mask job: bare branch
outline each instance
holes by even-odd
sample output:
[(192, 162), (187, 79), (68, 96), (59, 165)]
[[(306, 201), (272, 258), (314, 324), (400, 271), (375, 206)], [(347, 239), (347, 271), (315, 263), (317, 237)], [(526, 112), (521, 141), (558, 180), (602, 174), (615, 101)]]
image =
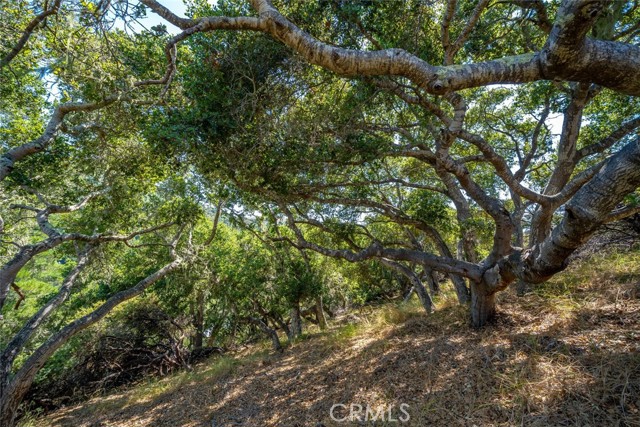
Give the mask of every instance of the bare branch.
[(443, 48), (445, 52), (445, 65), (447, 65), (448, 54), (450, 46), (450, 26), (455, 13), (456, 8), (457, 4), (457, 0), (448, 0), (443, 19), (441, 26), (441, 37)]
[(218, 202), (211, 232), (204, 244), (204, 246), (209, 246), (213, 240), (214, 240), (217, 233), (219, 220), (221, 214), (223, 202), (225, 201), (222, 199)]
[(18, 299), (14, 307), (14, 310), (17, 310), (21, 304), (25, 299), (25, 295), (22, 291), (19, 286), (18, 286), (14, 283), (12, 283), (11, 287), (18, 295)]
[(94, 111), (109, 105), (119, 100), (120, 96), (110, 96), (99, 102), (81, 103), (74, 102), (59, 105), (55, 108), (43, 134), (36, 139), (32, 141), (8, 150), (0, 158), (0, 181), (4, 180), (9, 173), (13, 170), (15, 163), (20, 161), (31, 155), (45, 150), (56, 135), (61, 126), (66, 115), (73, 112), (87, 112)]

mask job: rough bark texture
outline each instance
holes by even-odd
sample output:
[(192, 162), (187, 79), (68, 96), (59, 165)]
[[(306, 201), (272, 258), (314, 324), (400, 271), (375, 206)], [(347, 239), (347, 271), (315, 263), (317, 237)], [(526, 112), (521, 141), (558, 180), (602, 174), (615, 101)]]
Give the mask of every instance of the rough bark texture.
[(376, 51), (363, 51), (346, 49), (323, 43), (299, 28), (283, 16), (266, 0), (252, 0), (252, 4), (260, 17), (209, 17), (193, 20), (178, 17), (154, 0), (141, 0), (154, 11), (183, 30), (210, 31), (222, 29), (235, 30), (250, 30), (264, 32), (285, 44), (311, 63), (342, 75), (367, 76), (396, 75), (408, 78), (430, 93), (443, 94), (463, 89), (501, 83), (523, 83), (547, 79), (557, 79), (593, 83), (635, 96), (640, 95), (640, 48), (630, 44), (586, 39), (587, 33), (608, 2), (604, 0), (565, 0), (558, 13), (547, 43), (541, 51), (479, 63), (468, 64), (461, 66), (436, 66), (428, 63), (402, 49), (388, 49)]
[(481, 283), (471, 282), (471, 304), (470, 308), (471, 312), (471, 320), (472, 326), (477, 327), (483, 326), (493, 319), (496, 313), (495, 292), (490, 291), (484, 284)]
[(298, 302), (292, 306), (290, 313), (291, 319), (291, 334), (293, 338), (299, 338), (302, 334), (302, 321), (300, 307)]
[(537, 284), (547, 279), (567, 266), (566, 262), (569, 256), (591, 236), (602, 224), (606, 222), (609, 215), (626, 195), (636, 190), (640, 185), (640, 138), (625, 147), (609, 159), (596, 176), (578, 191), (565, 207), (565, 214), (563, 220), (543, 242), (531, 250), (525, 258), (524, 268), (522, 274), (523, 278)]

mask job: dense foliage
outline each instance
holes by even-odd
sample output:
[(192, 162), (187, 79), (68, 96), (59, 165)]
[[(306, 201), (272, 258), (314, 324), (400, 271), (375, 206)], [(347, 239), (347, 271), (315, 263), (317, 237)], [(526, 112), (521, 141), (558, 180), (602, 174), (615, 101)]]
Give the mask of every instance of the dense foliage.
[[(522, 293), (566, 268), (572, 254), (601, 226), (638, 214), (640, 174), (639, 111), (640, 6), (635, 1), (540, 0), (342, 1), (189, 1), (186, 19), (154, 1), (0, 0), (0, 374), (1, 425), (12, 426), (19, 405), (34, 381), (36, 394), (62, 379), (111, 387), (190, 365), (204, 355), (268, 337), (277, 351), (283, 338), (297, 339), (311, 323), (324, 329), (328, 317), (357, 305), (416, 295), (428, 313), (441, 291), (455, 296), (461, 304), (469, 304), (473, 326), (482, 326), (495, 315), (495, 294), (513, 284)], [(153, 12), (169, 23), (146, 27), (144, 18)]]

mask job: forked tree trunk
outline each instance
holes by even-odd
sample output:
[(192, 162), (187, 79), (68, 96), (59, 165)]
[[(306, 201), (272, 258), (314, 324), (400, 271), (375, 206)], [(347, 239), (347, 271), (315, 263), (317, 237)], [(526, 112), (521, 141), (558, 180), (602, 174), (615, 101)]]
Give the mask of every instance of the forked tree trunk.
[(471, 282), (471, 307), (470, 305), (472, 327), (481, 327), (494, 318), (496, 312), (495, 293), (488, 291), (486, 286), (480, 283)]
[(380, 260), (382, 264), (392, 268), (399, 272), (407, 278), (412, 285), (411, 290), (405, 299), (406, 302), (410, 297), (412, 292), (416, 292), (421, 304), (427, 313), (431, 313), (433, 310), (433, 302), (422, 282), (416, 273), (410, 268), (404, 265), (384, 258)]
[(271, 317), (271, 319), (280, 329), (282, 329), (289, 340), (292, 340), (293, 338), (291, 330), (288, 325), (279, 315), (275, 315)]

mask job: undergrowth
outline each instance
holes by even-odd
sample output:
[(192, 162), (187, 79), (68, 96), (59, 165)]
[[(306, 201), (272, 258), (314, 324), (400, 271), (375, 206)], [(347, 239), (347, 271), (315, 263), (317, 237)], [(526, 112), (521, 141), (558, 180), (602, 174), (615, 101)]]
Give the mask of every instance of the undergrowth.
[(328, 331), (309, 327), (302, 338), (287, 344), (284, 354), (272, 354), (266, 341), (236, 354), (216, 357), (188, 371), (145, 383), (125, 392), (93, 400), (34, 421), (33, 416), (25, 425), (83, 426), (88, 425), (156, 425), (211, 426), (212, 418), (223, 425), (268, 426), (334, 426), (327, 413), (334, 402), (366, 402), (374, 405), (396, 405), (403, 401), (411, 406), (411, 425), (545, 426), (549, 425), (640, 426), (640, 252), (604, 254), (580, 262), (520, 299), (510, 290), (500, 294), (497, 323), (482, 330), (470, 329), (467, 308), (455, 305), (455, 294), (448, 289), (433, 299), (438, 310), (427, 316), (416, 299), (355, 311), (333, 320)]

